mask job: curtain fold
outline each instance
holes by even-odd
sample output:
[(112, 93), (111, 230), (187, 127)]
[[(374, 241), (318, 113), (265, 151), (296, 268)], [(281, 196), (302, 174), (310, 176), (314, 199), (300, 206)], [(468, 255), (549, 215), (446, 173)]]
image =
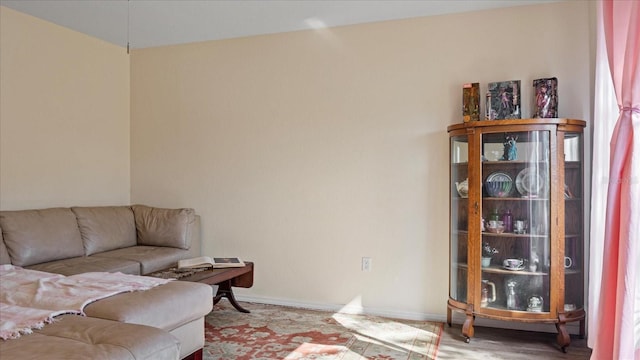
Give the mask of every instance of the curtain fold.
[[(601, 2), (601, 17), (610, 71), (619, 109), (618, 119), (604, 117), (599, 120), (616, 123), (610, 142), (610, 160), (603, 245), (602, 272), (597, 310), (597, 319), (592, 359), (640, 359), (640, 299), (640, 274), (639, 270), (640, 256), (640, 76), (640, 1), (618, 1), (606, 0)], [(596, 242), (602, 239), (591, 239)]]

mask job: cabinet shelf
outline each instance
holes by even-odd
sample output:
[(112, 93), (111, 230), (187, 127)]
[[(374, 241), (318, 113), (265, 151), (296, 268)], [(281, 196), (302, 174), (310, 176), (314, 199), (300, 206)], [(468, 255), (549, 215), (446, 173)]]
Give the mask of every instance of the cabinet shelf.
[(489, 266), (491, 267), (482, 268), (482, 273), (493, 273), (506, 275), (527, 276), (548, 276), (549, 274), (545, 272), (534, 272), (526, 270), (515, 271), (511, 270), (504, 269), (501, 267), (493, 266)]
[[(450, 283), (447, 319), (451, 325), (451, 311), (463, 311), (466, 317), (461, 331), (467, 339), (473, 336), (473, 325), (476, 315), (502, 321), (555, 323), (559, 333), (557, 339), (563, 350), (570, 342), (565, 323), (580, 320), (580, 334), (584, 336), (585, 251), (583, 221), (584, 192), (583, 137), (584, 121), (568, 119), (519, 119), (495, 121), (479, 121), (449, 126), (451, 158), (463, 159), (468, 162), (452, 162), (450, 166)], [(497, 215), (500, 219), (506, 214), (510, 214), (514, 227), (517, 221), (523, 221), (528, 233), (504, 232), (500, 234), (482, 230), (488, 219)], [(489, 175), (502, 173), (514, 182), (507, 197), (489, 197), (484, 185)], [(516, 271), (503, 268), (503, 260), (512, 259), (523, 259), (526, 268)], [(481, 255), (487, 246), (494, 251), (493, 264), (482, 268)], [(543, 312), (526, 311), (526, 304), (535, 304), (536, 296), (543, 298)], [(468, 179), (468, 198), (460, 198), (455, 184)], [(497, 300), (487, 306), (487, 291), (495, 291)], [(573, 304), (570, 317), (564, 309), (564, 304)], [(494, 160), (507, 153), (512, 160)], [(520, 196), (525, 190), (538, 196)], [(528, 264), (537, 264), (536, 271), (530, 271)], [(512, 304), (513, 295), (517, 304), (517, 311)], [(567, 262), (572, 268), (565, 268), (565, 257)]]
[(524, 316), (531, 316), (531, 314), (541, 314), (550, 313), (547, 311), (537, 312), (531, 311), (519, 310), (515, 310), (509, 309), (505, 306), (504, 306), (492, 304), (483, 308), (485, 309), (492, 309), (499, 310), (508, 311), (516, 313), (521, 313), (521, 314), (525, 313)]
[[(510, 275), (525, 275), (546, 276), (550, 275), (546, 272), (542, 272), (536, 271), (535, 272), (524, 270), (517, 271), (509, 270), (503, 268), (499, 266), (491, 265), (492, 266), (482, 268), (482, 272), (485, 273), (507, 274)], [(564, 269), (565, 275), (579, 275), (583, 273), (580, 270), (572, 269)], [(468, 265), (465, 263), (457, 263), (458, 268), (465, 270), (468, 270)]]
[[(525, 275), (544, 276), (548, 276), (549, 274), (545, 272), (533, 272), (525, 270), (516, 271), (504, 269), (499, 266), (492, 265), (488, 267), (481, 267), (483, 273), (489, 273), (509, 275)], [(458, 263), (458, 267), (462, 269), (468, 269), (468, 265), (463, 263)]]
[(505, 161), (501, 160), (495, 161), (487, 161), (489, 160), (482, 162), (483, 165), (487, 165), (492, 166), (497, 165), (502, 167), (507, 166), (515, 166), (520, 167), (527, 166), (531, 166), (534, 164), (548, 164), (548, 160), (534, 161), (513, 160)]
[(483, 237), (492, 237), (519, 238), (548, 238), (549, 236), (550, 235), (538, 234), (527, 234), (505, 233), (505, 232), (498, 234), (499, 233), (483, 232), (481, 233)]
[[(549, 235), (534, 234), (530, 234), (502, 233), (500, 234), (488, 232), (482, 232), (481, 234), (484, 236), (498, 237), (521, 238), (545, 238)], [(581, 234), (565, 234), (565, 239), (576, 238), (580, 238)], [(468, 235), (468, 230), (455, 230), (454, 232), (455, 234)]]
[(483, 201), (546, 201), (550, 200), (548, 198), (534, 197), (490, 197), (486, 196), (488, 197), (482, 197)]

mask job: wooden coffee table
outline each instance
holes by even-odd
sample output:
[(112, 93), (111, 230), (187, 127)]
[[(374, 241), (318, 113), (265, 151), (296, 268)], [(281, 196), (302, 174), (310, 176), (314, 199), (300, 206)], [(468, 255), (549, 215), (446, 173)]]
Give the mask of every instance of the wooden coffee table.
[(204, 270), (200, 269), (187, 272), (179, 272), (176, 268), (172, 268), (152, 273), (148, 275), (163, 278), (173, 278), (182, 281), (198, 282), (210, 285), (218, 285), (218, 289), (216, 294), (213, 298), (213, 305), (217, 304), (223, 297), (228, 299), (231, 304), (239, 311), (245, 313), (251, 312), (243, 307), (237, 302), (233, 293), (232, 287), (250, 288), (253, 284), (254, 265), (253, 262), (245, 262), (245, 266), (241, 267), (210, 269)]

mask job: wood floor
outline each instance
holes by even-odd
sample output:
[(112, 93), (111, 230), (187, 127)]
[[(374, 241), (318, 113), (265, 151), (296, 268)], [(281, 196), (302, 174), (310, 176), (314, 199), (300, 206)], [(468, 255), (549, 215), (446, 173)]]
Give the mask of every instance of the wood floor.
[(464, 342), (464, 338), (461, 334), (461, 326), (454, 324), (451, 328), (445, 323), (437, 357), (438, 360), (463, 359), (479, 359), (530, 360), (555, 359), (586, 360), (590, 359), (591, 351), (586, 344), (586, 339), (582, 339), (572, 336), (570, 345), (567, 349), (567, 354), (561, 351), (556, 342), (556, 334), (492, 328), (475, 326), (475, 335), (468, 344)]

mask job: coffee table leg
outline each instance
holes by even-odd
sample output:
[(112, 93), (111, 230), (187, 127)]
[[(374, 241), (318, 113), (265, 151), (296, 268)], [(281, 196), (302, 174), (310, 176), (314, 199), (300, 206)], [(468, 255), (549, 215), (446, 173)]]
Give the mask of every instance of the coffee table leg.
[(233, 293), (231, 285), (231, 280), (225, 281), (219, 284), (217, 292), (213, 300), (214, 305), (220, 301), (222, 297), (226, 297), (233, 306), (237, 310), (244, 313), (250, 313), (250, 311), (242, 307), (237, 301)]

